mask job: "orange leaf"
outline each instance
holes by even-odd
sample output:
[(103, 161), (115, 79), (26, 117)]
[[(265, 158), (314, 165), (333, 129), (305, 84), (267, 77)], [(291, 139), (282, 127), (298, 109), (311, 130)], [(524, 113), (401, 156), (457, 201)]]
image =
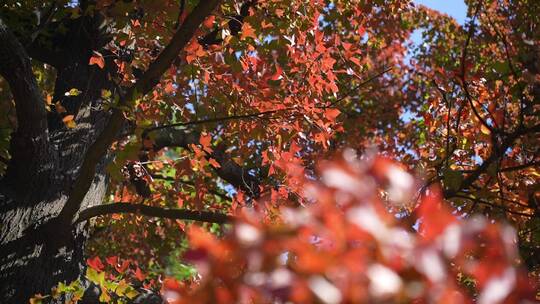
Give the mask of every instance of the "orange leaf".
[(250, 37), (254, 39), (257, 39), (254, 28), (248, 23), (246, 22), (243, 23), (242, 30), (241, 39), (246, 39), (244, 38)]
[(74, 120), (74, 115), (66, 115), (62, 120), (67, 127), (72, 129), (76, 127), (76, 124)]
[(221, 166), (215, 159), (211, 158), (208, 160), (210, 164), (216, 168), (220, 168)]
[(199, 138), (200, 143), (205, 151), (209, 153), (210, 153), (213, 151), (211, 147), (211, 143), (212, 139), (210, 135), (208, 134), (203, 134), (202, 136), (201, 134), (200, 140)]
[(170, 94), (171, 94), (175, 91), (174, 84), (173, 86), (172, 82), (170, 82), (166, 84), (165, 89), (164, 88), (165, 93)]
[(188, 55), (186, 57), (186, 61), (189, 63), (193, 62), (197, 57), (198, 56)]
[(482, 123), (480, 129), (482, 133), (486, 135), (490, 135), (491, 133), (491, 131), (483, 124)]
[(335, 121), (337, 117), (341, 113), (339, 109), (329, 108), (328, 110), (327, 108), (324, 114), (325, 118), (329, 120), (330, 121)]
[(69, 115), (65, 116), (62, 120), (64, 123), (68, 123), (68, 122), (73, 120), (74, 119), (74, 115)]
[(188, 231), (188, 235), (191, 245), (195, 248), (199, 248), (208, 250), (217, 246), (219, 242), (217, 240), (214, 236), (203, 229), (196, 226), (191, 226)]
[(104, 68), (105, 64), (105, 62), (103, 56), (99, 53), (94, 51), (92, 56), (89, 61), (89, 65), (97, 65), (102, 69)]
[(263, 20), (261, 24), (262, 28), (264, 29), (273, 27), (273, 24), (271, 23), (267, 23)]
[(215, 16), (212, 15), (212, 16), (207, 17), (203, 23), (203, 25), (207, 28), (212, 28), (215, 20)]

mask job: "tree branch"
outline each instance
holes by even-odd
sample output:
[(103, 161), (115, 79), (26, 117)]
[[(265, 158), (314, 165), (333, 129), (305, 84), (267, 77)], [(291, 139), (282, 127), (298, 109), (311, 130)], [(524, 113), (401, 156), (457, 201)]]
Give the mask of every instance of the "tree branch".
[(47, 125), (45, 104), (43, 100), (33, 73), (30, 59), (24, 48), (0, 18), (0, 57), (0, 73), (8, 82), (15, 101), (18, 124), (17, 130), (21, 135), (25, 135), (33, 137), (45, 135), (47, 131)]
[(540, 124), (527, 128), (519, 128), (512, 133), (508, 134), (504, 139), (499, 149), (493, 150), (488, 158), (478, 167), (471, 172), (461, 183), (457, 190), (447, 190), (443, 193), (446, 198), (450, 198), (455, 196), (463, 189), (469, 188), (489, 167), (489, 166), (500, 158), (504, 156), (505, 151), (521, 136), (529, 134), (534, 134), (540, 132)]
[[(173, 177), (164, 176), (157, 174), (152, 174), (151, 177), (155, 180), (159, 180), (174, 183), (178, 183), (190, 186), (191, 187), (196, 189), (197, 185), (193, 182), (180, 179), (177, 179)], [(215, 190), (209, 189), (208, 188), (208, 193), (211, 194), (215, 195), (219, 197), (224, 200), (230, 201), (232, 197), (230, 197), (225, 194)]]
[(103, 158), (110, 146), (114, 141), (125, 120), (122, 108), (127, 107), (129, 108), (138, 94), (145, 94), (151, 90), (159, 81), (162, 75), (172, 63), (175, 59), (180, 51), (185, 47), (206, 17), (217, 7), (219, 0), (210, 0), (206, 1), (201, 1), (188, 16), (169, 43), (134, 86), (129, 88), (125, 95), (119, 92), (120, 100), (118, 106), (114, 108), (110, 120), (100, 135), (89, 149), (85, 157), (78, 177), (75, 182), (66, 204), (59, 215), (60, 219), (67, 222), (71, 221), (79, 209), (86, 194), (91, 185), (94, 178), (96, 164)]
[[(213, 152), (205, 154), (207, 159), (211, 158), (217, 161), (221, 167), (212, 167), (218, 176), (235, 187), (244, 191), (252, 197), (259, 197), (259, 186), (260, 182), (257, 177), (249, 173), (247, 169), (236, 163), (232, 158), (230, 154), (226, 152), (226, 149), (224, 145), (214, 148)], [(179, 147), (190, 150), (192, 144), (199, 144), (199, 132), (182, 129), (164, 128), (152, 130), (150, 137), (154, 140), (153, 150), (158, 151), (166, 147)], [(142, 137), (149, 136), (146, 132)]]
[(15, 184), (38, 175), (40, 171), (46, 164), (39, 162), (48, 149), (48, 133), (47, 116), (44, 102), (31, 66), (30, 58), (21, 44), (0, 17), (0, 74), (7, 80), (16, 105), (17, 129), (12, 139), (11, 146), (11, 152), (13, 156), (8, 173), (14, 180)]
[(391, 70), (392, 70), (392, 67), (388, 67), (390, 68), (386, 68), (365, 80), (354, 86), (349, 88), (342, 96), (333, 101), (327, 106), (323, 107), (324, 108), (329, 108), (344, 100), (346, 98), (351, 96), (349, 95), (365, 85), (382, 76)]
[(510, 210), (502, 206), (488, 202), (484, 200), (478, 198), (474, 198), (466, 195), (456, 195), (453, 197), (459, 198), (466, 199), (471, 201), (475, 203), (479, 203), (488, 206), (502, 210), (504, 212), (508, 213), (522, 216), (527, 217), (532, 217), (535, 215), (516, 211)]
[(500, 169), (500, 172), (509, 172), (513, 171), (522, 170), (532, 166), (538, 166), (540, 163), (540, 161), (534, 161), (524, 164), (511, 167), (507, 167), (503, 168)]
[(232, 221), (233, 217), (225, 214), (206, 211), (199, 211), (184, 209), (175, 209), (155, 207), (141, 204), (121, 203), (114, 203), (95, 206), (82, 210), (74, 223), (75, 224), (88, 220), (94, 217), (112, 214), (126, 213), (139, 214), (145, 216), (181, 220), (190, 220), (203, 222), (223, 224)]
[(463, 44), (460, 66), (461, 64), (461, 74), (459, 75), (461, 82), (467, 101), (468, 101), (475, 116), (481, 123), (483, 125), (493, 133), (495, 132), (495, 129), (485, 121), (485, 120), (478, 112), (473, 102), (472, 97), (468, 88), (468, 83), (466, 79), (466, 64), (468, 49), (471, 40), (474, 33), (475, 27), (475, 22), (478, 16), (482, 3), (483, 2), (479, 1), (475, 9), (475, 11), (469, 23), (469, 28), (466, 39), (464, 46)]
[(136, 91), (144, 94), (148, 93), (159, 81), (164, 72), (165, 72), (176, 58), (178, 54), (192, 38), (196, 30), (205, 19), (217, 6), (220, 1), (218, 0), (204, 0), (206, 1), (201, 1), (187, 17), (173, 37), (171, 41), (159, 55), (154, 62), (151, 63), (148, 69), (143, 75), (136, 85)]
[[(508, 167), (500, 168), (499, 172), (506, 172), (517, 171), (529, 168), (529, 167), (536, 166), (540, 164), (540, 161), (532, 161), (524, 164)], [(476, 170), (458, 170), (462, 173), (472, 173)]]
[(287, 108), (283, 109), (271, 110), (254, 113), (237, 115), (234, 115), (219, 117), (199, 120), (163, 125), (147, 129), (145, 132), (150, 132), (162, 129), (169, 128), (184, 126), (189, 126), (205, 124), (212, 123), (223, 122), (233, 120), (251, 119), (262, 118), (266, 118), (266, 116), (277, 113), (291, 111), (295, 108)]

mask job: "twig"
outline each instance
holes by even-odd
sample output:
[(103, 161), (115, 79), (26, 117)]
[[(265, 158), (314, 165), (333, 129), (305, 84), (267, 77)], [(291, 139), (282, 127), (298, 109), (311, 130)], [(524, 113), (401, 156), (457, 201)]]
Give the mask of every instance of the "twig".
[(473, 203), (475, 202), (503, 210), (505, 212), (512, 214), (528, 217), (533, 217), (533, 215), (517, 211), (510, 210), (502, 206), (497, 205), (477, 198), (470, 197), (466, 195), (456, 195), (453, 197), (466, 199), (472, 201)]
[(296, 108), (286, 108), (284, 109), (272, 110), (255, 113), (238, 115), (234, 115), (221, 117), (183, 122), (164, 125), (159, 126), (150, 128), (146, 130), (146, 133), (172, 127), (187, 126), (198, 125), (210, 123), (221, 122), (233, 120), (247, 119), (262, 118), (260, 117), (281, 112), (291, 111)]

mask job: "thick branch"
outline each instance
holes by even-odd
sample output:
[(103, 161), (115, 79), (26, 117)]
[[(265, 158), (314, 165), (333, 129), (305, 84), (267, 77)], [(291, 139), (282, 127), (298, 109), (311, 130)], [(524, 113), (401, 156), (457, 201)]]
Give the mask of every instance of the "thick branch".
[(179, 29), (174, 35), (171, 41), (149, 67), (138, 82), (136, 86), (138, 92), (145, 94), (153, 88), (159, 81), (164, 72), (170, 67), (171, 63), (175, 60), (179, 53), (191, 39), (199, 26), (204, 20), (215, 8), (219, 2), (219, 0), (207, 0), (205, 1), (200, 1), (193, 11), (185, 20)]
[(121, 203), (114, 203), (112, 204), (98, 205), (81, 211), (74, 223), (76, 224), (98, 216), (123, 213), (130, 213), (153, 217), (181, 220), (189, 220), (222, 224), (232, 221), (233, 217), (225, 214), (213, 212), (182, 209), (172, 209), (150, 206), (141, 204)]
[(212, 153), (208, 153), (208, 158), (213, 158), (221, 165), (218, 167), (213, 167), (219, 177), (228, 182), (237, 188), (243, 190), (250, 196), (254, 198), (259, 197), (260, 193), (259, 185), (260, 181), (258, 177), (250, 174), (246, 168), (236, 163), (232, 158), (230, 154), (225, 152), (225, 146), (217, 146)]
[(71, 221), (79, 209), (84, 197), (91, 185), (95, 174), (95, 166), (105, 155), (110, 146), (114, 141), (125, 120), (121, 107), (130, 107), (130, 106), (137, 94), (145, 94), (151, 90), (151, 88), (157, 84), (162, 75), (172, 63), (179, 53), (191, 39), (199, 26), (204, 20), (215, 8), (219, 1), (217, 0), (211, 0), (207, 1), (200, 1), (175, 34), (170, 42), (146, 71), (134, 87), (129, 88), (126, 96), (121, 96), (119, 107), (115, 108), (109, 122), (103, 131), (89, 149), (81, 167), (80, 172), (67, 201), (59, 216), (63, 221)]
[[(244, 191), (250, 196), (255, 197), (259, 197), (259, 186), (260, 182), (257, 177), (249, 173), (247, 169), (238, 164), (234, 161), (229, 153), (225, 152), (225, 146), (215, 147), (213, 153), (207, 153), (207, 159), (211, 158), (217, 161), (221, 167), (213, 167), (218, 176), (235, 187)], [(197, 132), (183, 129), (164, 128), (151, 131), (150, 136), (154, 141), (153, 149), (157, 151), (166, 147), (180, 147), (186, 149), (191, 149), (190, 145), (199, 143), (199, 135)]]
[(48, 150), (48, 131), (45, 104), (33, 73), (30, 58), (21, 44), (0, 17), (0, 74), (7, 80), (16, 105), (17, 128), (12, 138), (10, 149), (12, 157), (7, 173), (7, 178), (18, 193), (27, 193), (23, 186), (41, 177), (44, 170), (49, 165), (42, 161)]
[(15, 101), (18, 124), (17, 132), (23, 136), (37, 137), (46, 134), (47, 129), (47, 125), (45, 104), (43, 100), (33, 73), (30, 59), (24, 48), (13, 34), (9, 30), (0, 17), (0, 73), (8, 82)]

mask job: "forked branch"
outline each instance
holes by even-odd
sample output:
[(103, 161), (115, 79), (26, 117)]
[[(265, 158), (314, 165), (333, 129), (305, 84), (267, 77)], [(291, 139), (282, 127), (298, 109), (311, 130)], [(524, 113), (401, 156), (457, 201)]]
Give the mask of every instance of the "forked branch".
[(200, 25), (211, 12), (217, 7), (219, 0), (209, 0), (207, 1), (200, 1), (182, 24), (169, 43), (147, 70), (136, 84), (128, 89), (125, 95), (121, 94), (120, 99), (119, 106), (114, 108), (113, 113), (107, 125), (100, 135), (89, 149), (82, 164), (79, 175), (74, 185), (67, 201), (59, 216), (64, 221), (71, 221), (79, 209), (86, 194), (91, 185), (95, 175), (95, 166), (100, 161), (116, 138), (118, 133), (125, 121), (124, 114), (122, 108), (126, 107), (130, 107), (137, 95), (141, 94), (143, 95), (150, 91), (159, 81), (164, 72), (169, 68), (180, 52), (189, 42)]

